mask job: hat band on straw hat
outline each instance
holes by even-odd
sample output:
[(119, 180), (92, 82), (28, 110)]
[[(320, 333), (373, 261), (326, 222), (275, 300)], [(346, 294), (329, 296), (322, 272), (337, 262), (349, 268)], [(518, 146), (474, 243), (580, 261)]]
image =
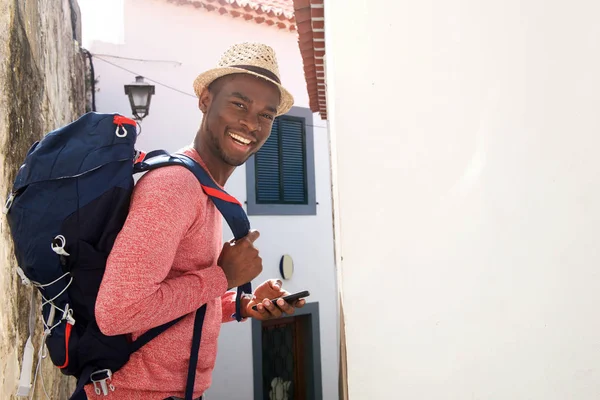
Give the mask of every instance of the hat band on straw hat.
[(249, 65), (233, 65), (230, 67), (236, 68), (245, 69), (251, 72), (261, 75), (274, 81), (278, 84), (281, 84), (280, 80), (275, 74), (268, 70), (260, 67)]
[(201, 97), (203, 89), (208, 89), (214, 81), (228, 75), (237, 74), (250, 74), (256, 77), (263, 79), (272, 84), (277, 86), (280, 93), (280, 101), (276, 111), (277, 116), (285, 114), (293, 107), (294, 101), (294, 97), (281, 83), (282, 80), (279, 74), (279, 68), (274, 50), (269, 46), (259, 43), (241, 43), (231, 47), (223, 54), (215, 67), (199, 74), (193, 82), (194, 91), (197, 97)]

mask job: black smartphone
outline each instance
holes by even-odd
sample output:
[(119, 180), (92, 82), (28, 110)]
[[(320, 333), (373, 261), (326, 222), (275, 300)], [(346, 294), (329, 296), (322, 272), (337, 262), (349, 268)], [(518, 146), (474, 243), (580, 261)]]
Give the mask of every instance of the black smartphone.
[[(310, 292), (308, 291), (303, 291), (292, 294), (283, 297), (283, 300), (290, 304), (292, 304), (296, 301), (306, 297), (310, 296)], [(278, 298), (270, 300), (276, 305), (277, 305), (277, 301), (280, 299)], [(255, 311), (257, 311), (257, 307), (256, 305), (251, 308)]]

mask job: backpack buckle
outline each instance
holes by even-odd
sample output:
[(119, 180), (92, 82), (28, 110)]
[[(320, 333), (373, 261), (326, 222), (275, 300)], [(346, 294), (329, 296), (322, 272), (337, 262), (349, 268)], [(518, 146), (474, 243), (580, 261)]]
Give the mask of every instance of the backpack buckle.
[(90, 376), (90, 379), (93, 384), (96, 395), (102, 395), (107, 396), (109, 393), (109, 389), (111, 392), (115, 391), (115, 387), (111, 383), (112, 371), (108, 369), (104, 369), (93, 372)]

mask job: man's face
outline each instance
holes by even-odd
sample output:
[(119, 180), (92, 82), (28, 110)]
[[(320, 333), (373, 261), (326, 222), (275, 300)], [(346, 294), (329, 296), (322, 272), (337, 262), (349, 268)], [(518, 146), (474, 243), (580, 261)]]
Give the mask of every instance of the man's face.
[(228, 165), (237, 167), (243, 164), (250, 156), (258, 151), (269, 137), (272, 125), (280, 99), (280, 93), (276, 86), (267, 81), (248, 74), (236, 74), (222, 78), (211, 86), (210, 92), (207, 88), (200, 97), (200, 108), (204, 114), (203, 124), (205, 137), (204, 143), (209, 146), (212, 153)]

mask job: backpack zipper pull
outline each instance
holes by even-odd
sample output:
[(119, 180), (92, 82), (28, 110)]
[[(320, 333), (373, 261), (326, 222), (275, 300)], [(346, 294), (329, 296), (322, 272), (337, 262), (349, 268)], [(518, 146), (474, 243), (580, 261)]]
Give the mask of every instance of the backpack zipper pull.
[(63, 314), (62, 320), (66, 320), (67, 323), (71, 325), (73, 325), (75, 324), (75, 320), (73, 317), (73, 311), (69, 306), (69, 304), (66, 304)]
[(13, 203), (17, 193), (12, 191), (7, 199), (7, 200), (3, 209), (3, 214), (7, 214), (12, 206)]
[(51, 247), (53, 251), (57, 254), (61, 256), (70, 256), (70, 254), (69, 253), (65, 251), (66, 241), (65, 237), (62, 235), (57, 235), (52, 242)]
[(17, 270), (16, 268), (17, 273), (19, 276), (23, 285), (28, 286), (32, 283), (31, 282), (27, 277), (25, 274), (25, 273), (21, 267), (17, 266)]
[(117, 125), (117, 127), (115, 133), (117, 137), (122, 138), (127, 136), (127, 131), (124, 126), (124, 124), (128, 124), (131, 125), (136, 126), (136, 122), (126, 117), (119, 115), (115, 115), (113, 119), (113, 123)]

